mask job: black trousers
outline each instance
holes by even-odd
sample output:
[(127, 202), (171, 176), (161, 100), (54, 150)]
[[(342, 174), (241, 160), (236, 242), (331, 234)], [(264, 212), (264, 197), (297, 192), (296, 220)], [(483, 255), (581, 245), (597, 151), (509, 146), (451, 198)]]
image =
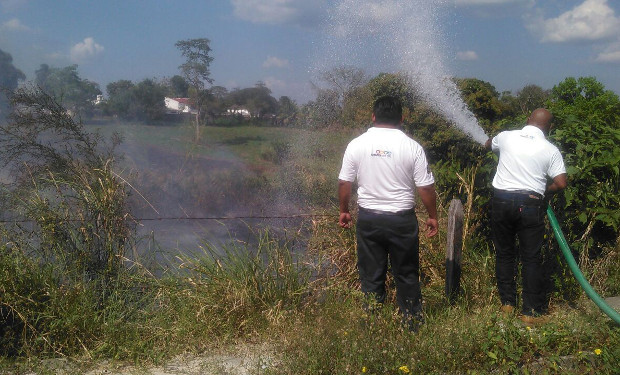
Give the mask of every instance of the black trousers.
[(386, 296), (385, 281), (389, 263), (395, 281), (397, 294), (397, 302), (402, 314), (406, 316), (418, 316), (422, 313), (421, 296), (419, 277), (419, 232), (417, 220), (414, 210), (410, 210), (403, 214), (377, 214), (360, 208), (356, 229), (358, 262), (357, 264), (363, 293), (372, 295), (378, 303), (383, 303)]
[[(517, 261), (519, 257), (522, 264), (522, 298), (523, 302), (522, 311), (523, 315), (533, 315), (545, 313), (547, 307), (546, 294), (546, 275), (542, 267), (542, 255), (541, 251), (544, 239), (545, 227), (544, 220), (545, 202), (540, 195), (524, 192), (515, 193), (496, 190), (492, 203), (491, 227), (496, 254), (496, 275), (498, 290), (502, 304), (517, 306), (517, 290), (516, 283)], [(515, 242), (518, 238), (518, 248)]]

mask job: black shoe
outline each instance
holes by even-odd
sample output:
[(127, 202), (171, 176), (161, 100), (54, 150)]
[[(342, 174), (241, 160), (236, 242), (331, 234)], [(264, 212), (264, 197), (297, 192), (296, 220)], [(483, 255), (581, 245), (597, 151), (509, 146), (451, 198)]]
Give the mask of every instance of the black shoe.
[(424, 324), (424, 318), (423, 313), (419, 312), (413, 315), (409, 314), (403, 316), (402, 321), (403, 327), (409, 331), (410, 332), (414, 333), (418, 332), (419, 328)]

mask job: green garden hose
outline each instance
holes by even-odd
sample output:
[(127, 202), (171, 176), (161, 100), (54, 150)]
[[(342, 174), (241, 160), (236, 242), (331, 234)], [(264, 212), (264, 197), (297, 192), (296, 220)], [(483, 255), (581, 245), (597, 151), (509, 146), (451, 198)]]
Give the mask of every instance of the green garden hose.
[(557, 219), (550, 205), (547, 208), (547, 214), (552, 228), (557, 241), (569, 266), (575, 277), (589, 298), (607, 315), (618, 324), (620, 324), (620, 314), (612, 308), (595, 292), (582, 273), (577, 264), (573, 256), (557, 220)]

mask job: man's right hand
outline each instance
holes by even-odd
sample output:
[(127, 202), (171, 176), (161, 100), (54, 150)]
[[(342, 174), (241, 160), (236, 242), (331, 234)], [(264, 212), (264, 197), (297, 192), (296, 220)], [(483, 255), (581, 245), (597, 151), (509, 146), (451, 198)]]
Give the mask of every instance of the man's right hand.
[(438, 223), (437, 219), (428, 218), (426, 222), (426, 235), (427, 237), (431, 237), (435, 236), (438, 232)]
[(346, 212), (341, 212), (339, 218), (339, 226), (343, 228), (350, 228), (351, 226), (351, 217), (350, 213)]

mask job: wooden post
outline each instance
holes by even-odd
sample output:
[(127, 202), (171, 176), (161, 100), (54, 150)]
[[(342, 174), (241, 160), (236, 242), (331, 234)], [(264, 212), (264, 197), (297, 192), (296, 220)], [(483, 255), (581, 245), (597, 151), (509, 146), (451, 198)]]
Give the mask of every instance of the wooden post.
[(446, 294), (450, 302), (454, 302), (460, 291), (461, 260), (463, 237), (463, 205), (459, 199), (453, 199), (450, 204), (448, 214), (447, 240), (446, 255), (446, 284), (445, 288)]

